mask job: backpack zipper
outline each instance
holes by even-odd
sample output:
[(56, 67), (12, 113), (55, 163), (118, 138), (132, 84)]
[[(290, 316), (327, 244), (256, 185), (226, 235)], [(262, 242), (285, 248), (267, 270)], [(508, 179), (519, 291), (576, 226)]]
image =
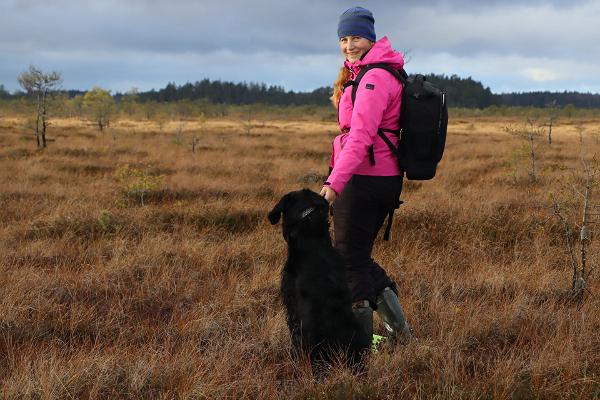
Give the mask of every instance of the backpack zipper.
[(441, 129), (442, 117), (443, 109), (445, 102), (445, 93), (446, 92), (442, 91), (442, 98), (440, 104), (439, 116), (438, 121), (438, 136), (442, 135), (441, 134)]

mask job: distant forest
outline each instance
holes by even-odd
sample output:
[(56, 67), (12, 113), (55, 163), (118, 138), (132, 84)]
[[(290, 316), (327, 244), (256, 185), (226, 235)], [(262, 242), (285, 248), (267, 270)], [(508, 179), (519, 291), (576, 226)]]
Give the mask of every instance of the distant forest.
[[(331, 92), (331, 87), (322, 87), (309, 92), (301, 92), (287, 91), (280, 86), (257, 83), (236, 83), (217, 80), (204, 79), (193, 83), (187, 83), (180, 86), (170, 82), (165, 88), (137, 93), (139, 101), (174, 102), (182, 100), (202, 100), (218, 104), (234, 104), (238, 105), (259, 103), (273, 105), (328, 105)], [(450, 76), (430, 74), (425, 78), (446, 91), (449, 105), (451, 107), (477, 108), (481, 109), (491, 106), (523, 106), (544, 107), (554, 102), (558, 106), (572, 105), (578, 108), (600, 108), (600, 94), (572, 92), (534, 92), (493, 94), (489, 87), (485, 87), (479, 82), (470, 78), (462, 78), (455, 75)], [(0, 84), (0, 98), (22, 97), (23, 93), (11, 94)], [(70, 97), (85, 94), (82, 90), (63, 91)], [(118, 93), (113, 96), (118, 101), (125, 95)]]
[[(213, 103), (242, 104), (260, 103), (278, 105), (324, 105), (329, 104), (329, 97), (332, 91), (331, 87), (322, 87), (309, 92), (302, 92), (286, 91), (282, 86), (268, 86), (264, 84), (250, 83), (234, 83), (204, 79), (195, 83), (189, 83), (179, 86), (171, 82), (163, 89), (139, 93), (141, 101), (151, 100), (161, 102), (176, 101), (186, 99), (194, 100), (199, 99), (206, 99)], [(451, 76), (428, 74), (426, 79), (446, 91), (450, 107), (478, 108), (482, 109), (493, 105), (500, 106), (526, 106), (543, 107), (555, 101), (557, 106), (565, 106), (570, 104), (579, 108), (600, 108), (600, 94), (572, 92), (536, 92), (497, 94), (493, 94), (489, 88), (470, 78), (462, 78), (455, 75)]]

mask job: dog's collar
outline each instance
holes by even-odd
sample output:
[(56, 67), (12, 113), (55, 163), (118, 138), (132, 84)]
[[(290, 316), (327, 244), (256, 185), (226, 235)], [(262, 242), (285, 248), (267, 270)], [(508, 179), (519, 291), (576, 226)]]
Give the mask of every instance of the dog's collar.
[(315, 207), (309, 207), (301, 213), (301, 217), (300, 220), (304, 219), (306, 217), (315, 210)]
[(311, 213), (315, 211), (316, 207), (312, 206), (304, 210), (300, 213), (300, 218), (292, 222), (288, 222), (287, 225), (289, 227), (293, 227), (295, 226), (304, 220), (311, 215)]

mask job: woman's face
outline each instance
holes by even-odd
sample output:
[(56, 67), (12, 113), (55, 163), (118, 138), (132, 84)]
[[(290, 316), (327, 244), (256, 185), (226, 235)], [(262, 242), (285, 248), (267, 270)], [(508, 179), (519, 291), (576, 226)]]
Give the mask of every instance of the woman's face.
[(357, 61), (372, 47), (373, 43), (367, 39), (357, 36), (346, 36), (339, 40), (340, 49), (342, 54), (350, 63), (354, 63)]

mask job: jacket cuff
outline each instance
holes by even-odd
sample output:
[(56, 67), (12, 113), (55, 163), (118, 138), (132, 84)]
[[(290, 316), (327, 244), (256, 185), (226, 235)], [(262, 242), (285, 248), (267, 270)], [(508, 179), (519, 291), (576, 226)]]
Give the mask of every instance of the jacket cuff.
[(325, 181), (323, 184), (323, 186), (327, 186), (333, 190), (336, 194), (336, 196), (339, 195), (339, 191), (328, 181)]
[(330, 184), (328, 186), (332, 189), (333, 189), (337, 196), (338, 195), (340, 194), (343, 187), (339, 182), (335, 182), (331, 183), (327, 182)]

